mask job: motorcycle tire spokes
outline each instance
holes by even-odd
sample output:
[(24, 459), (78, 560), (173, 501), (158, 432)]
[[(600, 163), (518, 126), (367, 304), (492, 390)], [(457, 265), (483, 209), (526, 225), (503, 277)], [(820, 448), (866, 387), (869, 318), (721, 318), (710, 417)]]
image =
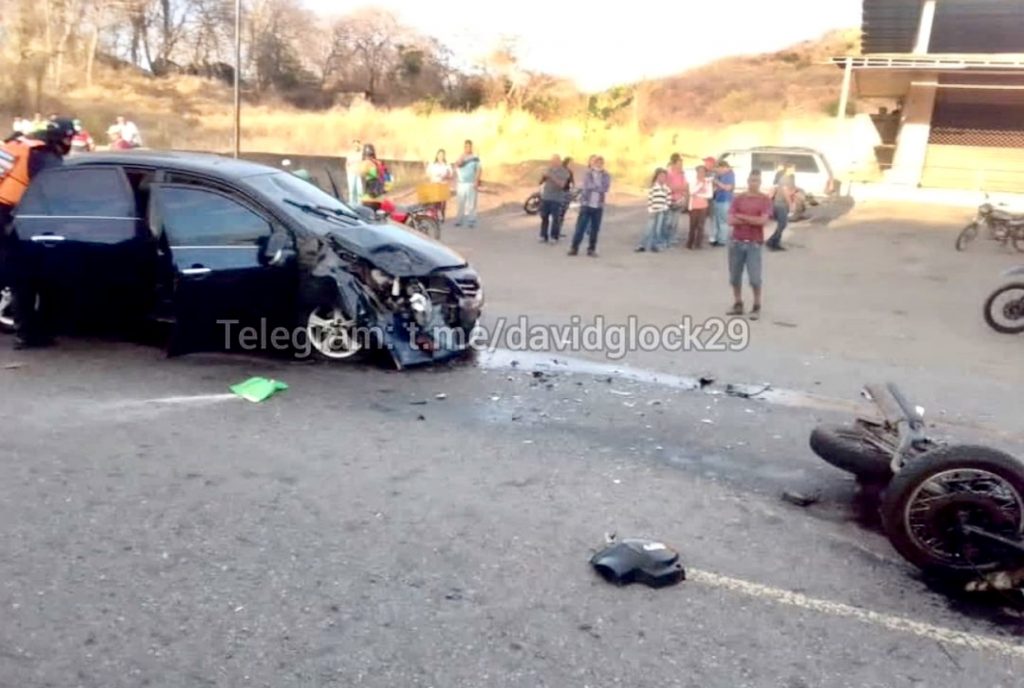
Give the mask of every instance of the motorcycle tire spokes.
[(988, 325), (996, 331), (1005, 334), (1017, 334), (1024, 333), (1024, 283), (1012, 283), (1002, 287), (989, 296), (984, 307), (984, 316)]
[(1024, 464), (1005, 452), (978, 445), (946, 445), (909, 460), (893, 478), (883, 493), (880, 508), (884, 530), (894, 548), (908, 561), (924, 571), (951, 581), (965, 581), (987, 573), (1019, 565), (1024, 554)]
[(1024, 226), (1013, 227), (1012, 235), (1009, 237), (1009, 241), (1015, 250), (1024, 254)]
[(1020, 536), (1020, 525), (1024, 520), (1024, 501), (1014, 488), (1000, 476), (988, 471), (977, 469), (963, 469), (942, 472), (923, 482), (908, 500), (905, 515), (908, 532), (918, 546), (928, 551), (936, 559), (957, 566), (968, 566), (982, 569), (997, 566), (1004, 555), (1002, 549), (983, 539), (966, 536), (962, 528), (967, 525), (1011, 539)]

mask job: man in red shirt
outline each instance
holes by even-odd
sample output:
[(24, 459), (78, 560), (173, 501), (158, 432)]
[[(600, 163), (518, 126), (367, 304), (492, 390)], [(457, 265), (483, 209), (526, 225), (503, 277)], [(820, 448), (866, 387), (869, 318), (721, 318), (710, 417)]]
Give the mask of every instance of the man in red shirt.
[(743, 315), (744, 309), (742, 298), (742, 277), (745, 269), (753, 292), (754, 301), (750, 316), (752, 320), (758, 319), (761, 311), (762, 259), (764, 239), (764, 227), (773, 215), (773, 207), (771, 199), (761, 191), (761, 173), (756, 170), (749, 175), (747, 191), (735, 197), (729, 210), (729, 223), (733, 228), (728, 253), (729, 274), (734, 296), (734, 305), (726, 314), (731, 315)]

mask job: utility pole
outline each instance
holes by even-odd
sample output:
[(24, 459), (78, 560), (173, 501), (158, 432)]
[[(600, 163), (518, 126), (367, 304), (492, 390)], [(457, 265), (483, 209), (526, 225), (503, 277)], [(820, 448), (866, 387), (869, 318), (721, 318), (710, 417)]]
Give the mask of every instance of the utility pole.
[(240, 142), (241, 138), (240, 119), (240, 82), (241, 60), (241, 0), (235, 0), (235, 49), (234, 72), (234, 129), (233, 156), (237, 159), (240, 155)]

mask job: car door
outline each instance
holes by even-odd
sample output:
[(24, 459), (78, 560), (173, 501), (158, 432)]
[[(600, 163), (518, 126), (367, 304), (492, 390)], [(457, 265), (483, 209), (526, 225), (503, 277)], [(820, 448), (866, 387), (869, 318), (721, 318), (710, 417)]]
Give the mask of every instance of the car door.
[(14, 226), (26, 265), (40, 286), (54, 294), (56, 307), (77, 314), (104, 312), (113, 315), (126, 306), (140, 307), (151, 290), (153, 245), (136, 206), (134, 195), (122, 169), (112, 166), (83, 166), (47, 168), (34, 179), (16, 211)]
[[(277, 256), (268, 255), (267, 250), (272, 234), (285, 237), (288, 248), (295, 246), (290, 234), (259, 208), (246, 200), (222, 190), (187, 184), (159, 183), (151, 188), (149, 223), (167, 255), (172, 282), (173, 311), (179, 333), (186, 336), (187, 348), (216, 347), (237, 348), (240, 343), (237, 338), (242, 326), (256, 326), (263, 333), (290, 321), (294, 304), (297, 271), (291, 250), (276, 252)], [(272, 345), (264, 336), (254, 345), (263, 348)]]

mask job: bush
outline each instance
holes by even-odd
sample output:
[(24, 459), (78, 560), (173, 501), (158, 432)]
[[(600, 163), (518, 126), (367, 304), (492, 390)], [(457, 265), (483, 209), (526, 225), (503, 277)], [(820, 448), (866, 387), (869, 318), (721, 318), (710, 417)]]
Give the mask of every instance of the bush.
[[(824, 104), (822, 110), (824, 113), (833, 117), (839, 116), (838, 115), (840, 100), (838, 97)], [(851, 116), (857, 114), (857, 109), (856, 104), (852, 98), (848, 101), (846, 115)]]

